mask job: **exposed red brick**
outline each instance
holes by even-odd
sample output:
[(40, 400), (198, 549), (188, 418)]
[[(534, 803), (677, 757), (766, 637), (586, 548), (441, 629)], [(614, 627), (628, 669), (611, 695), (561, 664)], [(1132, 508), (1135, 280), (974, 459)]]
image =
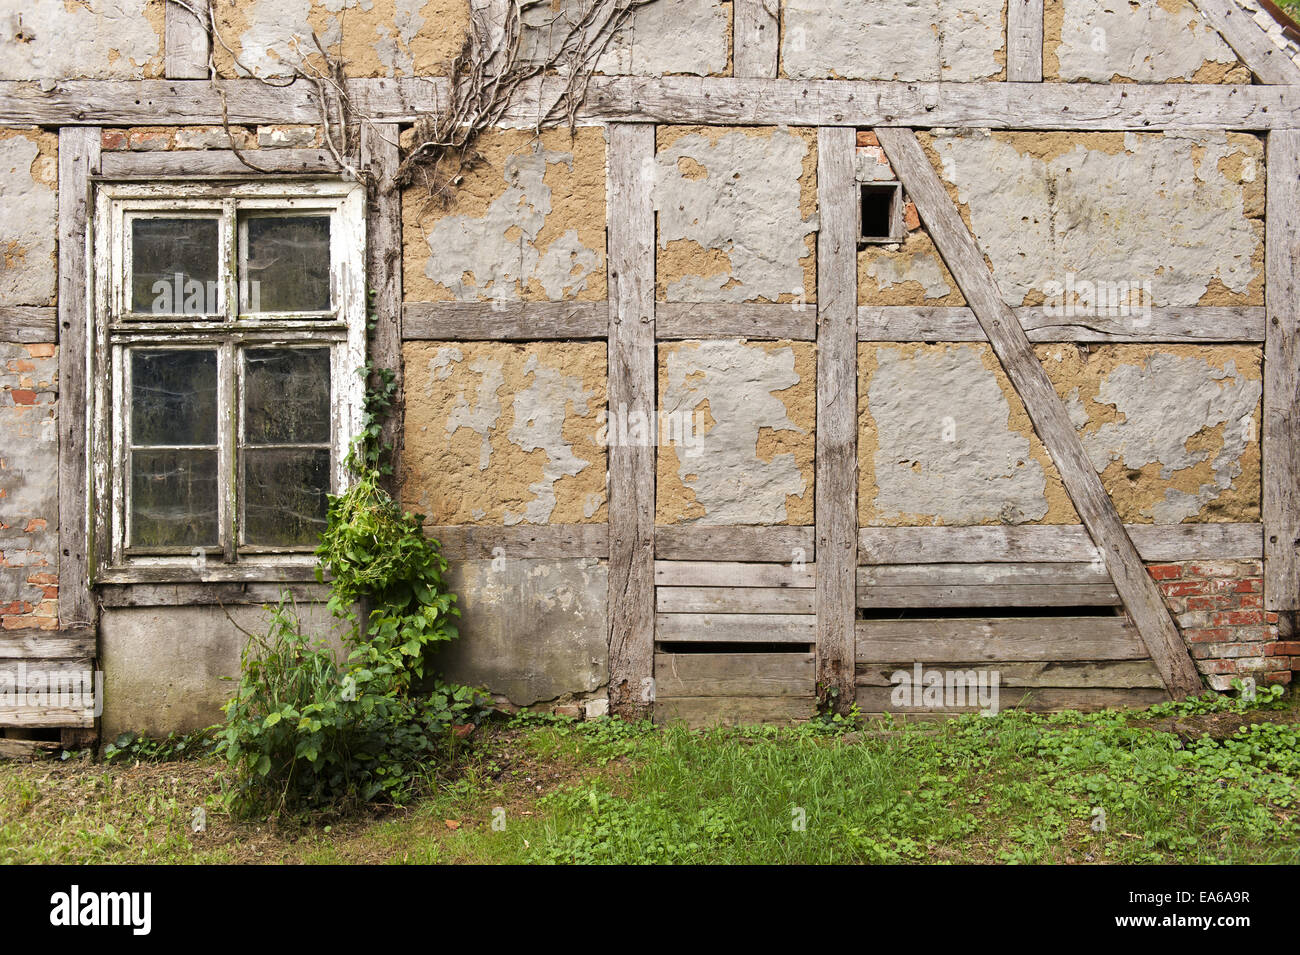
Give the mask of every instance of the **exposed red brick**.
[(1291, 682), (1293, 674), (1289, 671), (1274, 671), (1262, 674), (1260, 678), (1264, 683), (1273, 684), (1287, 684)]
[(30, 357), (35, 358), (52, 358), (55, 354), (56, 346), (51, 343), (43, 343), (41, 344), (30, 344), (25, 346)]
[(103, 129), (101, 133), (101, 148), (107, 150), (124, 150), (128, 148), (128, 143), (126, 131), (117, 129)]
[(1189, 643), (1227, 642), (1230, 638), (1230, 632), (1228, 628), (1189, 628), (1182, 631), (1184, 639)]
[(1212, 584), (1207, 581), (1178, 581), (1174, 582), (1167, 582), (1160, 584), (1161, 591), (1168, 596), (1180, 596), (1208, 594), (1212, 592)]
[(1179, 564), (1158, 564), (1148, 566), (1148, 571), (1155, 580), (1171, 580), (1180, 578), (1183, 574), (1183, 567)]
[(856, 145), (861, 147), (872, 146), (880, 146), (877, 135), (872, 130), (858, 130), (857, 133)]
[(1273, 644), (1269, 647), (1275, 655), (1296, 655), (1300, 656), (1300, 641), (1279, 641)]
[(36, 401), (37, 395), (35, 391), (27, 389), (13, 389), (9, 392), (15, 405), (34, 405)]
[(1232, 610), (1213, 613), (1211, 621), (1214, 626), (1248, 626), (1259, 625), (1265, 622), (1263, 610)]
[(1200, 595), (1188, 597), (1186, 601), (1186, 610), (1195, 612), (1234, 609), (1243, 605), (1242, 601), (1252, 595), (1219, 594), (1215, 595)]

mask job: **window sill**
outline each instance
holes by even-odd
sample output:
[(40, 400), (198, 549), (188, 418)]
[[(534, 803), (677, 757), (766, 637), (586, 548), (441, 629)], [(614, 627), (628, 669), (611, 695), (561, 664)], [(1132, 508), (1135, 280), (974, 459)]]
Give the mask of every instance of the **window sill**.
[(274, 565), (254, 562), (228, 565), (210, 562), (203, 570), (196, 570), (187, 564), (128, 565), (104, 569), (95, 575), (93, 585), (154, 584), (209, 584), (250, 583), (263, 584), (316, 582), (316, 565), (315, 561), (296, 563), (282, 561)]

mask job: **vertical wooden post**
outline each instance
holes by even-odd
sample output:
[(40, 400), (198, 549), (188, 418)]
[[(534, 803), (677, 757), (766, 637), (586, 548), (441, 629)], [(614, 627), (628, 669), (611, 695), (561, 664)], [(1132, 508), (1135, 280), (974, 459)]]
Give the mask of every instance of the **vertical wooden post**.
[(778, 74), (779, 42), (778, 0), (733, 0), (733, 75), (737, 77), (776, 78)]
[(1266, 242), (1266, 325), (1264, 355), (1264, 418), (1262, 436), (1264, 552), (1264, 595), (1266, 610), (1291, 613), (1300, 608), (1300, 487), (1300, 445), (1295, 432), (1300, 415), (1300, 287), (1297, 271), (1300, 267), (1300, 130), (1289, 129), (1270, 132), (1267, 145)]
[[(650, 422), (655, 408), (654, 277), (654, 219), (652, 203), (655, 139), (655, 127), (641, 124), (612, 124), (609, 128), (608, 192), (608, 261), (610, 322), (608, 338), (608, 418), (642, 415)], [(609, 562), (608, 567), (609, 690), (611, 711), (623, 717), (645, 716), (653, 699), (652, 688), (654, 633), (654, 447), (619, 444), (617, 427), (609, 426), (608, 461)]]
[(59, 623), (62, 628), (95, 625), (94, 610), (88, 584), (88, 496), (90, 479), (87, 432), (87, 367), (90, 326), (90, 175), (98, 171), (101, 139), (98, 127), (64, 127), (59, 132), (58, 161), (58, 346), (59, 380), (57, 414), (59, 433)]
[[(209, 62), (211, 41), (206, 20), (201, 20), (192, 12), (176, 3), (165, 0), (164, 23), (164, 76), (169, 79), (201, 79), (209, 76)], [(207, 17), (208, 0), (187, 0), (187, 5)]]
[(1044, 0), (1008, 0), (1007, 49), (1007, 79), (1011, 82), (1043, 82)]
[(377, 316), (368, 345), (369, 358), (376, 368), (393, 370), (397, 386), (391, 411), (384, 425), (381, 440), (392, 448), (390, 459), (394, 472), (386, 485), (395, 494), (401, 479), (404, 402), (401, 323), (403, 297), (402, 286), (402, 241), (401, 194), (394, 182), (399, 160), (399, 125), (364, 123), (361, 136), (361, 164), (370, 174), (367, 192), (367, 280), (375, 296), (368, 305)]
[(820, 223), (817, 250), (817, 395), (815, 513), (816, 549), (817, 669), (818, 691), (823, 701), (844, 712), (852, 704), (854, 690), (857, 535), (857, 470), (856, 251), (856, 195), (854, 166), (856, 129), (843, 127), (823, 127), (818, 130), (818, 199)]

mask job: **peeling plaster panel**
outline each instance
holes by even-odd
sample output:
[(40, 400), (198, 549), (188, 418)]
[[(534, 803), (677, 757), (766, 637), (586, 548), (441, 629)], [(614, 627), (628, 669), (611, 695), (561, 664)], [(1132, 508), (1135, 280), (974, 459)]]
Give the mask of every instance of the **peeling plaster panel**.
[(404, 288), (407, 301), (437, 301), (602, 300), (605, 296), (605, 184), (603, 132), (597, 127), (581, 127), (571, 140), (567, 129), (548, 130), (537, 140), (527, 131), (501, 131), (484, 135), (478, 147), (485, 163), (468, 173), (445, 210), (436, 208), (417, 184), (407, 189), (404, 196)]
[(0, 15), (0, 80), (57, 80), (79, 78), (114, 79), (152, 78), (162, 74), (164, 0), (37, 0), (27, 4), (10, 4)]
[(815, 200), (815, 133), (809, 129), (757, 128), (742, 130), (661, 127), (655, 163), (654, 205), (658, 213), (657, 283), (660, 300), (687, 302), (813, 301), (815, 293), (815, 234), (818, 227)]
[[(661, 439), (657, 467), (657, 522), (663, 524), (692, 523), (712, 525), (778, 524), (812, 524), (813, 457), (815, 449), (815, 349), (811, 343), (747, 343), (741, 340), (712, 340), (663, 346), (660, 351), (660, 435), (690, 433), (691, 439), (668, 444)], [(675, 418), (681, 429), (672, 433), (667, 423)]]
[(458, 596), (460, 637), (438, 652), (433, 665), (449, 680), (487, 688), (521, 706), (596, 689), (608, 680), (608, 637), (606, 617), (607, 579), (606, 564), (593, 558), (570, 560), (513, 559), (508, 554), (501, 560), (453, 562), (448, 571), (448, 584)]
[(1005, 299), (1013, 306), (1041, 303), (1048, 282), (1149, 282), (1154, 305), (1263, 304), (1263, 148), (1255, 135), (1218, 133), (1114, 134), (939, 132), (922, 138), (990, 262)]
[(782, 4), (781, 63), (784, 76), (799, 79), (825, 78), (916, 81), (972, 81), (1005, 77), (1005, 0), (875, 0), (869, 3), (838, 0), (785, 0)]
[(230, 54), (218, 45), (215, 56), (223, 75), (252, 73), (261, 76), (291, 75), (293, 64), (320, 61), (312, 38), (313, 32), (330, 52), (343, 58), (348, 76), (361, 77), (412, 75), (443, 75), (446, 63), (459, 51), (469, 26), (469, 0), (241, 0), (237, 3), (218, 5), (218, 28), (240, 62), (237, 67)]
[(1105, 82), (1114, 80), (1150, 83), (1185, 81), (1203, 83), (1225, 82), (1250, 83), (1250, 76), (1227, 43), (1188, 0), (1050, 0), (1045, 8), (1045, 78), (1069, 81)]
[(858, 304), (889, 306), (959, 306), (965, 304), (964, 298), (929, 236), (922, 228), (908, 233), (903, 243), (887, 245), (868, 245), (858, 251)]
[(0, 253), (0, 305), (49, 305), (55, 302), (57, 282), (57, 134), (19, 130), (0, 130)]
[(601, 523), (605, 521), (606, 452), (600, 438), (606, 400), (606, 364), (604, 343), (420, 343), (408, 343), (404, 350), (406, 377), (404, 505), (425, 514), (433, 524), (536, 524)]

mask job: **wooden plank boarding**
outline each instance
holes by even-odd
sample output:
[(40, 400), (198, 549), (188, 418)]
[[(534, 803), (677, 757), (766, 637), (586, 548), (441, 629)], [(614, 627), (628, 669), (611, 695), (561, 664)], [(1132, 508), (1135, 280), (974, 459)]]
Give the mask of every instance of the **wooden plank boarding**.
[(727, 561), (782, 563), (800, 562), (811, 563), (815, 558), (813, 527), (804, 526), (661, 526), (657, 528), (655, 541), (656, 557), (662, 560)]
[[(651, 191), (655, 136), (654, 127), (616, 124), (609, 128), (608, 209), (609, 330), (608, 335), (608, 406), (621, 414), (641, 412), (649, 419), (655, 408), (654, 273), (654, 217)], [(655, 626), (654, 587), (654, 448), (631, 445), (611, 445), (608, 450), (608, 557), (609, 693), (611, 712), (626, 718), (645, 715), (654, 696), (652, 679)]]
[(857, 348), (856, 341), (857, 311), (857, 195), (855, 169), (856, 129), (845, 127), (818, 128), (818, 188), (820, 223), (817, 248), (818, 272), (818, 318), (815, 478), (815, 524), (818, 561), (817, 590), (818, 694), (823, 703), (845, 712), (852, 704), (857, 528)]
[(733, 75), (739, 77), (775, 78), (778, 72), (779, 40), (778, 10), (780, 0), (733, 0)]
[(788, 564), (705, 561), (670, 561), (656, 560), (654, 564), (654, 583), (659, 586), (708, 587), (815, 588), (817, 572), (816, 564), (810, 563), (797, 566)]
[[(719, 614), (674, 613), (655, 615), (655, 639), (660, 642), (761, 644), (766, 643), (786, 643), (810, 645), (817, 639), (817, 622), (815, 616), (808, 614), (723, 613)], [(853, 660), (848, 661), (851, 686)]]
[(940, 253), (988, 337), (993, 350), (1024, 405), (1094, 543), (1098, 546), (1119, 592), (1171, 694), (1180, 697), (1199, 692), (1202, 683), (1188, 650), (1113, 503), (1084, 449), (1065, 408), (1031, 346), (1024, 331), (1004, 301), (981, 253), (912, 131), (878, 127), (878, 139), (930, 233)]
[(949, 618), (858, 620), (857, 661), (863, 663), (886, 661), (921, 661), (925, 663), (995, 663), (1015, 661), (1091, 661), (1148, 659), (1148, 654), (1131, 623), (1122, 616)]
[(403, 307), (403, 335), (406, 340), (494, 340), (519, 341), (607, 339), (609, 331), (609, 302), (407, 302)]
[(670, 697), (743, 696), (768, 697), (795, 696), (811, 700), (815, 682), (815, 659), (812, 653), (743, 652), (739, 653), (657, 653), (655, 657), (657, 701)]
[(1012, 82), (1042, 82), (1043, 75), (1044, 0), (1008, 0), (1007, 17), (1007, 81)]
[(90, 311), (90, 176), (98, 170), (101, 140), (98, 128), (60, 128), (58, 161), (59, 369), (58, 419), (59, 431), (59, 624), (64, 628), (95, 625), (95, 616), (89, 584), (88, 498), (90, 477), (87, 423), (88, 391), (87, 370)]
[(1300, 608), (1300, 537), (1300, 444), (1295, 431), (1300, 418), (1300, 280), (1296, 277), (1300, 264), (1300, 130), (1270, 132), (1267, 145), (1266, 242), (1266, 308), (1268, 313), (1264, 354), (1264, 418), (1262, 438), (1265, 609), (1291, 613)]

